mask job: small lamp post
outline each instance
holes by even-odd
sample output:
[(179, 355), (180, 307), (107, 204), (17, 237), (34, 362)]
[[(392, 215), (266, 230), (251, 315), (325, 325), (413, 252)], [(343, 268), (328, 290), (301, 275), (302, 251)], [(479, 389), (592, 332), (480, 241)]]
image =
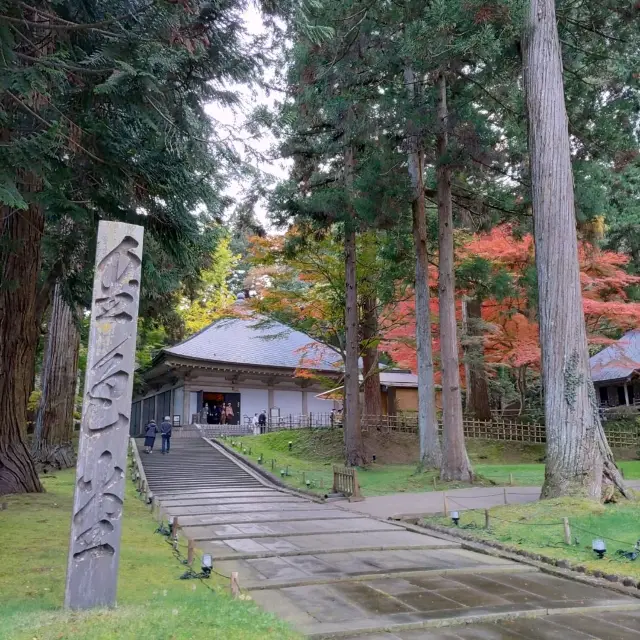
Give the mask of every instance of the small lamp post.
[(459, 526), (460, 517), (458, 511), (452, 511), (451, 514), (451, 518), (455, 525), (455, 526)]
[(606, 545), (603, 539), (596, 539), (592, 541), (592, 550), (597, 554), (599, 559), (603, 559), (606, 552)]
[(291, 451), (292, 451), (292, 447), (293, 443), (294, 442), (290, 441), (288, 443), (288, 450)]
[(212, 570), (212, 558), (211, 554), (204, 554), (202, 558), (202, 573), (207, 579), (210, 575)]

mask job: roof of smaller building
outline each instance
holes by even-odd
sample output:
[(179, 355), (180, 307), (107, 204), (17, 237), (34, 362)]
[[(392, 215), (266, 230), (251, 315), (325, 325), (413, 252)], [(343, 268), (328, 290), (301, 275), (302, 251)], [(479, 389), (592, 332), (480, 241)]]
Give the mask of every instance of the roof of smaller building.
[(594, 382), (617, 381), (627, 379), (636, 372), (640, 370), (640, 329), (636, 329), (627, 333), (619, 340), (594, 356), (590, 358), (591, 375)]
[(302, 368), (320, 371), (337, 371), (342, 365), (342, 360), (339, 354), (326, 345), (315, 340), (306, 334), (278, 322), (259, 316), (229, 318), (218, 320), (184, 341), (174, 346), (163, 350), (167, 354), (186, 358), (215, 362), (285, 368)]
[(401, 387), (418, 388), (418, 376), (414, 374), (409, 370), (382, 370), (379, 375), (381, 384), (391, 387)]

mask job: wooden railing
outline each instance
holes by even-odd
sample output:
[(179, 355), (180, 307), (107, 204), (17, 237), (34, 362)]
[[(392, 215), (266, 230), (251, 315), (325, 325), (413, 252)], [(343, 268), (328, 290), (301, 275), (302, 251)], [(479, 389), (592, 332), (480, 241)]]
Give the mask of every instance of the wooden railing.
[(350, 501), (362, 501), (364, 499), (361, 493), (357, 476), (357, 472), (355, 468), (345, 467), (337, 465), (333, 465), (333, 491), (336, 493), (341, 493), (347, 496)]

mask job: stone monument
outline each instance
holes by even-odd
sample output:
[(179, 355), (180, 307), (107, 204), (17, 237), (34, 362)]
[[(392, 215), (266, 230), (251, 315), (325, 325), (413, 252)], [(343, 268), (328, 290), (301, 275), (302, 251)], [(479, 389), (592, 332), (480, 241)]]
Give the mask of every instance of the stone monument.
[(65, 595), (65, 606), (74, 610), (115, 605), (125, 480), (125, 474), (132, 392), (141, 273), (143, 228), (129, 224), (103, 221), (99, 223), (85, 385)]

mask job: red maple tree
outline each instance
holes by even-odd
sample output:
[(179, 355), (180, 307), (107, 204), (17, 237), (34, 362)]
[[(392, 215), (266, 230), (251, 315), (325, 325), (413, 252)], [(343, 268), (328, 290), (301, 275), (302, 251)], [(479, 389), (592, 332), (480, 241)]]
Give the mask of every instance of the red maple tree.
[[(525, 366), (538, 367), (540, 360), (540, 351), (535, 306), (529, 298), (526, 277), (534, 266), (534, 243), (531, 235), (517, 236), (510, 225), (501, 225), (486, 233), (473, 236), (458, 249), (458, 262), (480, 258), (488, 262), (492, 273), (505, 272), (509, 274), (512, 284), (509, 295), (500, 299), (488, 297), (482, 303), (482, 319), (486, 328), (484, 339), (485, 362), (503, 364), (516, 368)], [(640, 277), (626, 273), (625, 268), (629, 260), (626, 255), (603, 250), (583, 241), (579, 248), (584, 310), (590, 343), (610, 344), (612, 330), (623, 331), (640, 325), (640, 303), (629, 301), (626, 290), (629, 286), (640, 283)], [(397, 322), (393, 329), (385, 334), (383, 347), (397, 363), (416, 371), (414, 301), (410, 299), (396, 306), (394, 312), (404, 322)], [(431, 314), (433, 319), (434, 353), (438, 353), (437, 326), (437, 299), (434, 295), (431, 300)], [(429, 273), (430, 287), (436, 292), (437, 280), (435, 268)], [(470, 291), (460, 288), (457, 297), (459, 301)]]

